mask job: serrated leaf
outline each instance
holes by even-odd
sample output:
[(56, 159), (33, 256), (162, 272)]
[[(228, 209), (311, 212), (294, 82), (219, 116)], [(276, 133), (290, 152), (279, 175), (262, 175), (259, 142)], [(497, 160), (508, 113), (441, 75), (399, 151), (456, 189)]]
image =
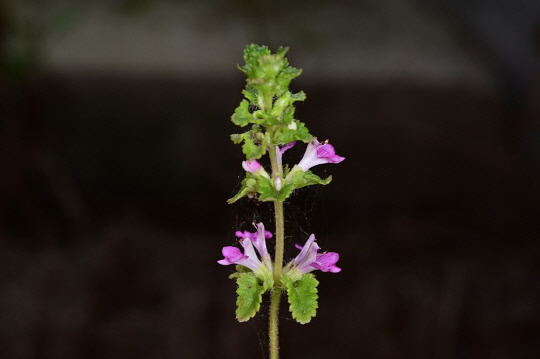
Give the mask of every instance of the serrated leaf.
[(246, 174), (246, 178), (242, 181), (241, 187), (237, 194), (231, 198), (227, 200), (227, 203), (231, 204), (237, 201), (241, 198), (251, 193), (256, 193), (257, 191), (257, 181), (256, 179), (252, 177), (250, 173)]
[(236, 108), (234, 113), (231, 118), (232, 122), (237, 125), (243, 127), (247, 125), (251, 122), (252, 122), (252, 116), (250, 112), (249, 111), (249, 101), (245, 100), (241, 101), (240, 105)]
[(291, 194), (294, 187), (291, 185), (286, 185), (282, 187), (280, 191), (278, 191), (271, 185), (270, 181), (259, 181), (258, 194), (259, 192), (259, 201), (283, 201)]
[(249, 138), (244, 138), (244, 143), (242, 146), (242, 151), (246, 156), (247, 159), (251, 160), (260, 158), (265, 152), (265, 148), (261, 146), (254, 143), (253, 139)]
[(244, 133), (240, 134), (234, 134), (230, 137), (232, 141), (236, 144), (243, 142), (242, 149), (248, 160), (258, 159), (264, 155), (269, 144), (270, 135), (268, 132), (262, 133), (261, 130), (261, 126), (254, 124), (250, 130)]
[(309, 170), (305, 172), (302, 169), (295, 165), (286, 178), (286, 182), (291, 184), (297, 189), (307, 186), (317, 184), (322, 185), (326, 185), (330, 183), (332, 179), (332, 176), (330, 176), (325, 179), (320, 178), (320, 177), (313, 173)]
[(288, 125), (293, 120), (294, 108), (293, 103), (297, 101), (302, 101), (306, 98), (305, 93), (301, 92), (294, 94), (287, 90), (284, 94), (277, 98), (273, 104), (272, 110), (270, 114), (273, 119), (277, 119), (277, 123), (283, 123)]
[(254, 89), (250, 88), (248, 88), (242, 91), (242, 92), (246, 98), (247, 99), (248, 99), (251, 104), (256, 105), (257, 103), (257, 93)]
[(264, 287), (259, 284), (259, 280), (253, 272), (249, 273), (240, 273), (237, 280), (238, 288), (236, 292), (238, 296), (236, 303), (237, 307), (236, 312), (236, 317), (238, 321), (245, 322), (254, 316), (260, 308), (260, 305), (262, 301), (262, 295), (265, 291)]
[(283, 126), (277, 130), (274, 136), (274, 141), (279, 144), (284, 144), (289, 143), (295, 141), (301, 141), (305, 143), (310, 142), (313, 138), (309, 131), (301, 121), (294, 120), (295, 128), (290, 128), (290, 126)]
[(283, 92), (285, 92), (288, 88), (291, 81), (295, 78), (301, 75), (302, 71), (303, 70), (295, 68), (293, 67), (289, 66), (285, 68), (278, 74), (276, 81), (278, 89), (278, 91)]
[(303, 91), (299, 91), (301, 92), (295, 93), (291, 95), (293, 102), (299, 101), (303, 101), (305, 100), (307, 96), (306, 95)]
[(258, 66), (258, 59), (262, 56), (267, 55), (271, 53), (267, 46), (262, 46), (254, 44), (249, 44), (244, 51), (244, 59), (245, 65), (237, 67), (249, 77), (247, 78), (252, 78), (254, 73)]
[(317, 287), (319, 283), (311, 273), (306, 273), (298, 281), (294, 282), (286, 275), (283, 275), (281, 280), (287, 291), (288, 296), (289, 308), (292, 314), (292, 317), (301, 324), (305, 324), (310, 322), (312, 318), (316, 316), (316, 310), (318, 307), (318, 300)]

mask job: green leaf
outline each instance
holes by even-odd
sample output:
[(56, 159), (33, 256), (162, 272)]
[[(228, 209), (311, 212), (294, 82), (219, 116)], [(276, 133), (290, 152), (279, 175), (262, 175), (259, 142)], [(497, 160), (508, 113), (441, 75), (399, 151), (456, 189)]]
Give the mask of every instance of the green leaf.
[(248, 101), (244, 99), (236, 109), (234, 114), (232, 115), (231, 119), (233, 123), (239, 126), (243, 127), (249, 124), (252, 120), (252, 116), (250, 112), (249, 111), (249, 103)]
[(310, 322), (312, 318), (316, 316), (316, 310), (318, 307), (318, 301), (317, 286), (319, 283), (311, 273), (306, 273), (298, 281), (294, 282), (286, 275), (283, 275), (281, 280), (287, 291), (288, 296), (289, 308), (292, 314), (292, 317), (301, 324), (305, 324)]
[(242, 149), (248, 160), (258, 159), (264, 155), (269, 144), (270, 140), (270, 135), (268, 132), (262, 133), (260, 125), (253, 125), (251, 130), (241, 134), (235, 134), (231, 135), (231, 140), (236, 144), (243, 142)]
[(248, 88), (242, 91), (242, 92), (246, 98), (247, 99), (248, 99), (251, 104), (256, 105), (257, 103), (257, 93), (254, 89), (250, 88)]
[(258, 61), (261, 56), (272, 54), (271, 53), (267, 46), (262, 46), (254, 44), (249, 44), (244, 51), (244, 57), (245, 65), (238, 68), (242, 71), (246, 73), (249, 77), (255, 70), (258, 66)]
[(285, 92), (288, 88), (291, 81), (295, 78), (301, 75), (302, 71), (303, 70), (295, 68), (293, 67), (289, 66), (285, 68), (278, 74), (276, 81), (278, 87), (278, 91), (281, 92)]
[(286, 144), (295, 141), (301, 141), (305, 143), (310, 142), (313, 138), (309, 131), (302, 122), (295, 120), (294, 123), (296, 126), (296, 128), (289, 128), (292, 126), (281, 126), (276, 132), (274, 136), (274, 141), (278, 144)]
[(265, 152), (265, 148), (259, 145), (255, 144), (254, 140), (251, 138), (244, 138), (244, 143), (242, 147), (242, 152), (246, 155), (247, 159), (251, 160), (260, 158)]
[(238, 296), (236, 303), (237, 307), (236, 312), (236, 317), (238, 321), (245, 322), (254, 316), (260, 308), (260, 305), (262, 301), (262, 295), (265, 291), (264, 287), (259, 284), (259, 280), (253, 272), (248, 273), (240, 273), (237, 280), (238, 288), (236, 292)]
[(242, 181), (241, 187), (238, 193), (233, 197), (227, 200), (228, 203), (231, 204), (237, 201), (246, 195), (250, 194), (257, 193), (257, 181), (250, 173), (246, 174), (246, 178)]
[(258, 194), (259, 192), (259, 201), (284, 201), (292, 192), (294, 188), (292, 185), (287, 185), (282, 187), (280, 191), (277, 191), (274, 186), (272, 186), (271, 182), (265, 179), (259, 180)]
[(230, 136), (231, 140), (234, 144), (238, 144), (242, 142), (243, 141), (243, 137), (242, 134), (233, 134), (231, 135)]
[[(303, 101), (306, 97), (304, 92), (293, 94), (287, 90), (283, 95), (277, 98), (274, 103), (270, 115), (274, 118), (279, 119), (277, 121), (288, 125), (293, 120), (292, 115), (294, 111), (293, 103), (297, 101)], [(287, 118), (284, 114), (288, 114)]]
[(320, 177), (313, 173), (309, 170), (305, 172), (299, 167), (295, 166), (290, 172), (286, 181), (291, 184), (297, 189), (307, 186), (316, 184), (325, 185), (331, 182), (332, 178), (331, 175), (325, 179), (321, 179)]

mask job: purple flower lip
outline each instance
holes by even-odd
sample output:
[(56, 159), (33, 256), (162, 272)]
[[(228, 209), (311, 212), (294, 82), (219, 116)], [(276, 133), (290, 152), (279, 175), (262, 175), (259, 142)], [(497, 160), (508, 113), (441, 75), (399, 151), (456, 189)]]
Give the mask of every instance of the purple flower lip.
[(217, 262), (222, 265), (227, 265), (236, 264), (244, 266), (256, 272), (261, 268), (262, 264), (255, 252), (251, 239), (245, 237), (242, 241), (242, 245), (244, 248), (244, 254), (236, 247), (229, 246), (222, 248), (222, 253), (225, 258)]
[(305, 172), (312, 167), (320, 164), (331, 163), (338, 163), (342, 162), (345, 158), (340, 156), (335, 153), (335, 149), (332, 145), (328, 143), (328, 140), (321, 144), (315, 139), (309, 143), (306, 149), (306, 151), (302, 159), (297, 165)]

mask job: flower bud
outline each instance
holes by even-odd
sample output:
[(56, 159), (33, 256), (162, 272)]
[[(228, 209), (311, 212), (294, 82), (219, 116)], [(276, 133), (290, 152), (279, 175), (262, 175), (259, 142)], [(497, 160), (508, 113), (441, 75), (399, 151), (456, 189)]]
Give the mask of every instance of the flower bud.
[(246, 172), (254, 173), (255, 172), (260, 170), (261, 168), (261, 167), (260, 163), (256, 160), (251, 160), (253, 161), (244, 161), (242, 162), (242, 166)]
[(282, 182), (280, 177), (278, 176), (277, 175), (274, 181), (274, 186), (277, 191), (280, 191), (282, 187)]

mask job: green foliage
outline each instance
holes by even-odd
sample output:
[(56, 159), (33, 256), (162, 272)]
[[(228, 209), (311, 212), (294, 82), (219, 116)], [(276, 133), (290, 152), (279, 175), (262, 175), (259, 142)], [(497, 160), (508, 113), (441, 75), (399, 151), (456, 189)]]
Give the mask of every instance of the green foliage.
[(240, 190), (237, 194), (228, 200), (226, 201), (230, 204), (231, 204), (237, 201), (241, 198), (247, 195), (253, 195), (257, 193), (258, 193), (258, 186), (259, 188), (258, 182), (256, 177), (250, 173), (246, 173), (246, 178), (242, 181)]
[(318, 176), (313, 173), (309, 170), (305, 172), (299, 167), (295, 166), (290, 172), (287, 178), (287, 182), (289, 182), (297, 189), (307, 186), (317, 184), (322, 185), (326, 185), (330, 183), (333, 178), (330, 176), (323, 180)]
[(260, 305), (262, 301), (262, 294), (266, 291), (265, 287), (269, 284), (261, 285), (256, 275), (252, 272), (246, 273), (239, 273), (237, 280), (238, 287), (237, 291), (238, 297), (236, 303), (237, 307), (236, 312), (237, 321), (244, 322), (252, 318), (257, 313), (260, 308)]
[[(288, 88), (291, 81), (301, 74), (301, 70), (290, 66), (285, 56), (288, 48), (279, 48), (276, 53), (272, 54), (268, 47), (252, 44), (247, 46), (244, 52), (244, 64), (238, 68), (247, 75), (246, 86), (242, 93), (245, 97), (240, 103), (231, 118), (232, 122), (241, 127), (252, 126), (249, 130), (243, 133), (231, 135), (231, 140), (236, 144), (242, 144), (242, 150), (248, 160), (260, 159), (265, 153), (267, 149), (295, 141), (310, 142), (314, 138), (304, 124), (294, 118), (295, 109), (294, 104), (299, 101), (303, 101), (307, 98), (304, 92), (292, 93)], [(295, 189), (314, 184), (328, 184), (331, 180), (331, 176), (324, 180), (309, 171), (304, 173), (301, 169), (286, 171), (282, 181), (282, 187), (278, 191), (274, 185), (274, 172), (271, 177), (264, 175), (247, 173), (238, 193), (227, 202), (232, 203), (245, 196), (257, 196), (259, 201), (285, 201)]]
[(286, 197), (287, 199), (294, 189), (293, 185), (286, 185), (282, 187), (280, 191), (276, 190), (277, 189), (269, 184), (269, 186), (260, 187), (258, 192), (259, 194), (259, 201), (285, 201)]
[(283, 126), (277, 129), (274, 135), (274, 142), (280, 144), (286, 144), (295, 141), (301, 141), (307, 143), (313, 140), (313, 137), (303, 123), (295, 119), (293, 122), (295, 128), (291, 129), (290, 126), (285, 127)]
[(242, 181), (240, 189), (235, 196), (228, 200), (229, 204), (233, 203), (246, 195), (257, 196), (259, 201), (285, 201), (291, 194), (295, 190), (306, 186), (318, 184), (319, 185), (326, 185), (332, 181), (331, 175), (325, 179), (321, 179), (320, 177), (308, 170), (305, 172), (296, 165), (290, 172), (285, 169), (286, 178), (282, 182), (282, 188), (278, 191), (273, 184), (269, 177), (250, 173), (246, 173), (246, 178)]
[(292, 314), (292, 317), (301, 324), (305, 324), (310, 322), (312, 318), (316, 316), (316, 310), (318, 307), (318, 301), (317, 286), (319, 283), (311, 273), (306, 273), (297, 281), (293, 282), (287, 275), (283, 275), (281, 280), (287, 291), (288, 296), (289, 308)]
[(244, 99), (236, 109), (234, 114), (232, 115), (231, 119), (233, 123), (239, 126), (243, 127), (247, 125), (250, 121), (252, 117), (250, 112), (249, 111), (249, 101)]
[(233, 143), (238, 144), (244, 142), (242, 146), (242, 150), (248, 160), (258, 159), (264, 155), (268, 146), (270, 142), (270, 134), (267, 132), (263, 133), (261, 127), (257, 125), (253, 125), (250, 130), (241, 134), (235, 134), (231, 135), (231, 139)]
[[(304, 101), (306, 97), (305, 92), (291, 93), (288, 88), (291, 80), (300, 75), (301, 70), (289, 66), (288, 60), (284, 57), (288, 48), (279, 48), (275, 55), (265, 46), (252, 44), (247, 46), (244, 52), (244, 65), (238, 68), (247, 75), (246, 87), (243, 91), (244, 98), (231, 117), (232, 122), (242, 127), (252, 124), (262, 133), (262, 137), (270, 139), (266, 145), (284, 144), (295, 140), (310, 141), (312, 137), (305, 126), (294, 119), (294, 103), (298, 101)], [(259, 149), (260, 145), (252, 135), (235, 135), (232, 139), (235, 143), (244, 142), (243, 151), (249, 159), (256, 159), (264, 154), (264, 149)]]

